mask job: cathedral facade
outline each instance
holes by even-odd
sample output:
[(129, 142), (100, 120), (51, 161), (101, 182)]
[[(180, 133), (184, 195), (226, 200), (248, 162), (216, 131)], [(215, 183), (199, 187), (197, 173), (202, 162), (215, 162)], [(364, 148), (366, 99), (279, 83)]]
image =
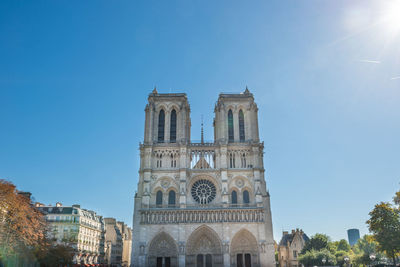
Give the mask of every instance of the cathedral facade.
[(269, 194), (264, 177), (263, 156), (263, 143), (259, 140), (258, 119), (258, 109), (253, 96), (247, 89), (241, 94), (220, 94), (214, 110), (214, 142), (204, 142), (203, 135), (199, 142), (190, 141), (190, 108), (186, 94), (159, 94), (155, 89), (149, 96), (145, 111), (145, 122), (144, 141), (140, 145), (140, 164), (138, 188), (135, 198), (133, 222), (132, 259), (133, 266), (175, 267), (179, 266), (208, 267), (236, 266), (245, 267), (275, 267), (274, 246)]

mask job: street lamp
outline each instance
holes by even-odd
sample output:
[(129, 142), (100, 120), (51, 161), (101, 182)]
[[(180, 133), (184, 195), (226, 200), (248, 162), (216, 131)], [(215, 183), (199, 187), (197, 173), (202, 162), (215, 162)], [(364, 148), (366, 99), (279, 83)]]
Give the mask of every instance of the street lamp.
[(350, 260), (348, 256), (345, 256), (344, 259), (345, 263), (346, 261), (346, 266), (348, 266), (349, 260)]
[[(373, 263), (376, 258), (376, 255), (372, 253), (372, 255), (371, 253), (369, 257), (371, 261), (371, 263)], [(374, 264), (370, 264), (372, 265)]]
[(372, 261), (374, 261), (376, 259), (376, 255), (374, 254), (372, 254), (369, 256)]
[(326, 259), (324, 257), (322, 260), (323, 265), (325, 265), (326, 261)]

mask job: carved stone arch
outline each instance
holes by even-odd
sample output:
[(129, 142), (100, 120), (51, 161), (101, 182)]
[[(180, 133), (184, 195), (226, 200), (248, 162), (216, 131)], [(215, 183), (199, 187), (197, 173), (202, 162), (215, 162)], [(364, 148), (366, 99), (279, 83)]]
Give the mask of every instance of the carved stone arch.
[(237, 112), (239, 113), (240, 110), (242, 110), (245, 116), (246, 114), (248, 109), (247, 105), (241, 104), (240, 103), (237, 107)]
[(155, 110), (157, 114), (157, 116), (160, 111), (161, 110), (163, 109), (165, 113), (166, 114), (168, 110), (167, 104), (166, 106), (164, 103), (158, 103), (160, 104), (156, 104)]
[(255, 196), (252, 189), (251, 188), (251, 187), (247, 186), (247, 185), (243, 187), (240, 191), (240, 195), (239, 199), (240, 203), (245, 204), (244, 201), (244, 191), (248, 191), (249, 199), (249, 203), (246, 203), (246, 205), (251, 205), (249, 204), (254, 203), (255, 199)]
[(168, 234), (163, 231), (159, 233), (154, 237), (150, 243), (148, 250), (148, 266), (153, 267), (157, 266), (157, 257), (170, 258), (171, 266), (178, 267), (178, 247), (174, 239)]
[(246, 186), (250, 186), (251, 185), (250, 181), (247, 177), (242, 175), (239, 175), (234, 177), (228, 182), (228, 186), (231, 187), (236, 187), (240, 189), (241, 189)]
[(223, 256), (222, 243), (217, 233), (212, 229), (206, 225), (202, 225), (192, 232), (187, 241), (186, 250), (186, 262), (185, 266), (196, 266), (196, 260), (197, 256), (202, 255), (211, 255), (212, 259), (212, 266), (223, 267)]
[(231, 253), (231, 264), (237, 267), (237, 254), (242, 255), (243, 258), (247, 254), (251, 254), (251, 266), (259, 266), (259, 253), (257, 240), (251, 232), (246, 229), (241, 229), (236, 233), (231, 242), (230, 255)]
[(168, 112), (171, 113), (174, 108), (177, 114), (180, 112), (181, 108), (175, 103), (171, 103), (168, 107)]
[(227, 114), (229, 110), (232, 110), (233, 113), (235, 113), (237, 109), (237, 106), (233, 104), (229, 104), (229, 105), (225, 107)]
[(154, 182), (153, 187), (159, 187), (163, 188), (163, 191), (166, 192), (166, 190), (172, 186), (173, 187), (177, 189), (179, 188), (179, 184), (177, 182), (173, 177), (167, 176), (162, 176), (158, 178), (156, 178), (158, 179)]
[(162, 203), (164, 203), (165, 194), (165, 190), (161, 187), (159, 186), (154, 187), (151, 191), (150, 204), (152, 205), (156, 205), (157, 193), (159, 191), (163, 192), (162, 193)]

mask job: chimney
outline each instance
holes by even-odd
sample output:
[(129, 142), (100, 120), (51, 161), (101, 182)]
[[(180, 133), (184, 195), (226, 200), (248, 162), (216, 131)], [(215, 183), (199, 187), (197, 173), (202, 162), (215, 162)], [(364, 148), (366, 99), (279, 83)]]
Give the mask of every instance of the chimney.
[(283, 231), (283, 236), (288, 234), (288, 231)]
[(292, 234), (295, 234), (295, 230), (293, 228), (292, 230)]

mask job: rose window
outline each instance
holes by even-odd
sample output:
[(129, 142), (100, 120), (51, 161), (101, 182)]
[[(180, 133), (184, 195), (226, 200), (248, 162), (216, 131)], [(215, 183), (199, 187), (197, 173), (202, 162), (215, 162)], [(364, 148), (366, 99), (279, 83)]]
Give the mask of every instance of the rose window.
[(191, 192), (192, 196), (194, 200), (201, 204), (207, 204), (209, 203), (215, 198), (216, 194), (216, 189), (213, 183), (207, 180), (202, 179), (195, 182), (192, 187)]

